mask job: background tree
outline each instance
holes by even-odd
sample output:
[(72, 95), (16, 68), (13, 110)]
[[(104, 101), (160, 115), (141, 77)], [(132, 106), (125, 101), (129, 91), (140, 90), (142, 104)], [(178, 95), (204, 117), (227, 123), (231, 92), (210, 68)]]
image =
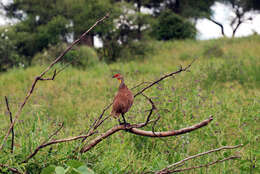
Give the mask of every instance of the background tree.
[[(220, 2), (225, 4), (231, 8), (234, 14), (234, 17), (231, 18), (230, 25), (232, 28), (232, 37), (234, 37), (236, 32), (241, 25), (242, 24), (253, 19), (254, 14), (260, 10), (260, 2), (256, 0), (217, 0)], [(221, 23), (222, 22), (217, 21), (212, 18), (208, 18), (208, 19), (216, 24), (221, 27), (222, 35), (225, 36), (224, 27)]]
[(187, 38), (194, 39), (196, 35), (196, 29), (194, 25), (189, 21), (178, 15), (168, 10), (165, 11), (159, 15), (157, 22), (153, 25), (153, 29), (152, 36), (159, 40), (182, 39), (186, 39)]
[[(78, 1), (70, 0), (58, 0), (54, 1), (50, 0), (45, 1), (39, 0), (16, 0), (4, 6), (6, 12), (8, 17), (18, 19), (19, 21), (14, 27), (14, 32), (9, 34), (10, 39), (15, 41), (15, 46), (17, 47), (19, 54), (26, 56), (27, 61), (30, 65), (34, 55), (50, 45), (55, 45), (61, 42), (68, 42), (76, 37), (92, 24), (96, 18), (96, 16), (100, 16), (107, 12), (112, 12), (110, 11), (116, 12), (116, 10), (112, 10), (112, 6), (109, 0), (102, 1), (100, 0), (96, 1), (92, 0), (76, 0)], [(93, 47), (93, 37), (96, 35), (100, 35), (114, 29), (113, 20), (102, 26), (96, 28), (96, 33), (90, 33), (86, 39), (81, 42)], [(113, 19), (115, 12), (110, 15)]]

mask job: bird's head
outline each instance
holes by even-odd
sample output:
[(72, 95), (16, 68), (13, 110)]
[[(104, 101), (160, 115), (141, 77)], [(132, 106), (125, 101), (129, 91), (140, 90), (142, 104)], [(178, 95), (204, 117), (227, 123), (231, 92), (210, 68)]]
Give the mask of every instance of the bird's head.
[(116, 78), (121, 84), (122, 79), (123, 81), (123, 76), (120, 74), (119, 73), (115, 74), (112, 78)]

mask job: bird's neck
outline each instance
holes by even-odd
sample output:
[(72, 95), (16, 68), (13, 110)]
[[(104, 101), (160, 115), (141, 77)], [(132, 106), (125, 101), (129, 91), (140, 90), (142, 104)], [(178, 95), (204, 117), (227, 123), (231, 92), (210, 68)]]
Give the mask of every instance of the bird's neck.
[(123, 77), (121, 80), (120, 78), (121, 82), (119, 86), (119, 89), (125, 88), (126, 86), (124, 82), (124, 81)]

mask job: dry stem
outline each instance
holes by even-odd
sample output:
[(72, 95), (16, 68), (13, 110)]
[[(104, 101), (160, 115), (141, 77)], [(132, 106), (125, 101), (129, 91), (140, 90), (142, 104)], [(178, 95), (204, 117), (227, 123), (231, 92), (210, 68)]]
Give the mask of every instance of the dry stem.
[[(158, 174), (164, 174), (169, 173), (170, 169), (175, 167), (176, 169), (176, 166), (181, 167), (179, 166), (187, 161), (201, 156), (215, 152), (227, 149), (233, 149), (238, 148), (242, 146), (242, 144), (238, 144), (240, 145), (232, 146), (224, 146), (216, 149), (210, 150), (206, 152), (201, 153), (191, 156), (188, 157), (182, 160), (170, 165), (163, 169), (155, 173)], [(216, 162), (215, 160), (215, 163), (213, 162), (214, 165)], [(193, 169), (192, 167), (189, 169)], [(174, 170), (171, 172), (172, 173)], [(218, 162), (220, 162), (219, 160)], [(198, 166), (197, 168), (199, 168)], [(186, 170), (188, 170), (187, 168)]]

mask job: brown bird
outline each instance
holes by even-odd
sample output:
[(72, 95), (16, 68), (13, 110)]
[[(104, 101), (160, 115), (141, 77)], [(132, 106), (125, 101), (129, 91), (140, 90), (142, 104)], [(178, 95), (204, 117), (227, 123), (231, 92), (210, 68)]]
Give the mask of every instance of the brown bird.
[(132, 93), (127, 87), (124, 82), (124, 79), (122, 75), (120, 74), (116, 74), (112, 77), (115, 78), (120, 82), (120, 83), (118, 91), (115, 97), (114, 98), (112, 110), (111, 114), (114, 118), (118, 118), (119, 124), (122, 124), (120, 121), (119, 115), (121, 114), (123, 118), (123, 125), (124, 123), (126, 126), (127, 123), (125, 119), (124, 115), (131, 107), (133, 103), (134, 97)]

